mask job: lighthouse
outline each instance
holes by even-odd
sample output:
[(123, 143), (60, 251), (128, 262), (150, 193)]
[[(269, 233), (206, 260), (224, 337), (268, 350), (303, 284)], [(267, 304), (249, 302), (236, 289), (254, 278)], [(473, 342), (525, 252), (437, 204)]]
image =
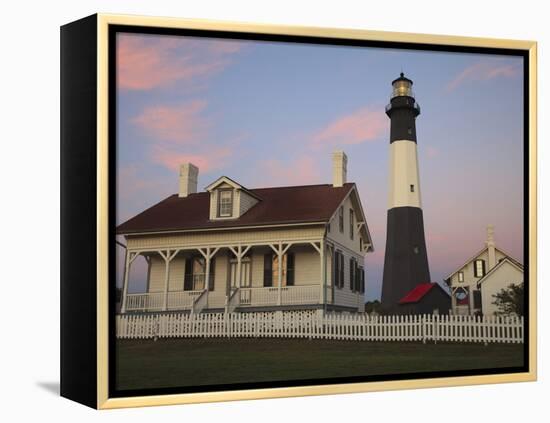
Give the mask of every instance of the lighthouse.
[(387, 216), (387, 232), (381, 303), (384, 311), (392, 313), (399, 312), (399, 302), (420, 284), (431, 282), (425, 241), (417, 151), (417, 139), (415, 122), (421, 111), (412, 90), (413, 82), (402, 74), (392, 82), (392, 92), (390, 102), (386, 107), (386, 114), (391, 119), (390, 142), (390, 167), (388, 209)]

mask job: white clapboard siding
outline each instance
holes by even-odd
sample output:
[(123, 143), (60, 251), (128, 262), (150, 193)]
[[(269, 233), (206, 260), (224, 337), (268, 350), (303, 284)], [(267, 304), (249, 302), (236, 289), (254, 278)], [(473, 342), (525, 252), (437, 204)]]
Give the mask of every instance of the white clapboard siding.
[(119, 315), (116, 319), (116, 336), (120, 339), (179, 338), (202, 337), (247, 337), (251, 338), (272, 337), (368, 341), (407, 341), (507, 343), (523, 343), (524, 334), (523, 317), (508, 317), (494, 316), (480, 317), (455, 315), (451, 316), (416, 315), (394, 316), (370, 316), (363, 314), (353, 314), (349, 315), (332, 313), (321, 316), (314, 311), (280, 311), (272, 312), (182, 314), (184, 313), (133, 314)]

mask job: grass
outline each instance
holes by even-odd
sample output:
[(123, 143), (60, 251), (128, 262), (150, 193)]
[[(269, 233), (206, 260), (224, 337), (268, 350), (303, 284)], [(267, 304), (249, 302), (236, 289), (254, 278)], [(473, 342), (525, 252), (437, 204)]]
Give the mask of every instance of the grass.
[(210, 338), (204, 339), (130, 340), (118, 340), (116, 348), (116, 385), (118, 390), (147, 389), (222, 384), (245, 383), (340, 377), (398, 374), (452, 370), (466, 370), (523, 366), (523, 344), (489, 344), (443, 343), (439, 344), (335, 341), (295, 339), (230, 339)]

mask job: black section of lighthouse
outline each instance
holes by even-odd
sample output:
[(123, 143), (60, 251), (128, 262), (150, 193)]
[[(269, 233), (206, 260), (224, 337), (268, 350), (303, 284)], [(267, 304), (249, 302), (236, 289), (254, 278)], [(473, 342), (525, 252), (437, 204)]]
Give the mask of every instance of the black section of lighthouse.
[(420, 113), (420, 108), (415, 99), (412, 89), (413, 82), (402, 74), (391, 83), (393, 88), (390, 102), (386, 107), (386, 113), (391, 120), (390, 143), (390, 171), (389, 196), (387, 220), (387, 232), (381, 304), (384, 311), (390, 313), (399, 313), (399, 301), (419, 284), (431, 282), (426, 248), (420, 190), (415, 119)]

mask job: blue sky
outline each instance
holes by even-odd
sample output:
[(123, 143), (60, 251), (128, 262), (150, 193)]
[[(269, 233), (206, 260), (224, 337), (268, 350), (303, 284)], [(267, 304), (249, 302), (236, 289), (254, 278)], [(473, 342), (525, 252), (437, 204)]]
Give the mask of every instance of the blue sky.
[[(200, 166), (199, 190), (223, 174), (248, 187), (331, 183), (331, 152), (339, 148), (348, 154), (348, 180), (357, 183), (376, 251), (367, 256), (367, 299), (379, 298), (383, 267), (388, 187), (389, 120), (383, 112), (391, 91), (391, 82), (402, 71), (414, 81), (414, 90), (423, 113), (416, 119), (423, 207), (432, 281), (439, 281), (484, 246), (486, 224), (494, 223), (496, 244), (523, 263), (523, 89), (522, 59), (508, 56), (413, 51), (374, 48), (330, 46), (127, 34), (118, 36), (117, 223), (122, 222), (178, 190), (177, 166), (188, 160)], [(143, 289), (143, 262), (132, 271), (132, 291)]]

